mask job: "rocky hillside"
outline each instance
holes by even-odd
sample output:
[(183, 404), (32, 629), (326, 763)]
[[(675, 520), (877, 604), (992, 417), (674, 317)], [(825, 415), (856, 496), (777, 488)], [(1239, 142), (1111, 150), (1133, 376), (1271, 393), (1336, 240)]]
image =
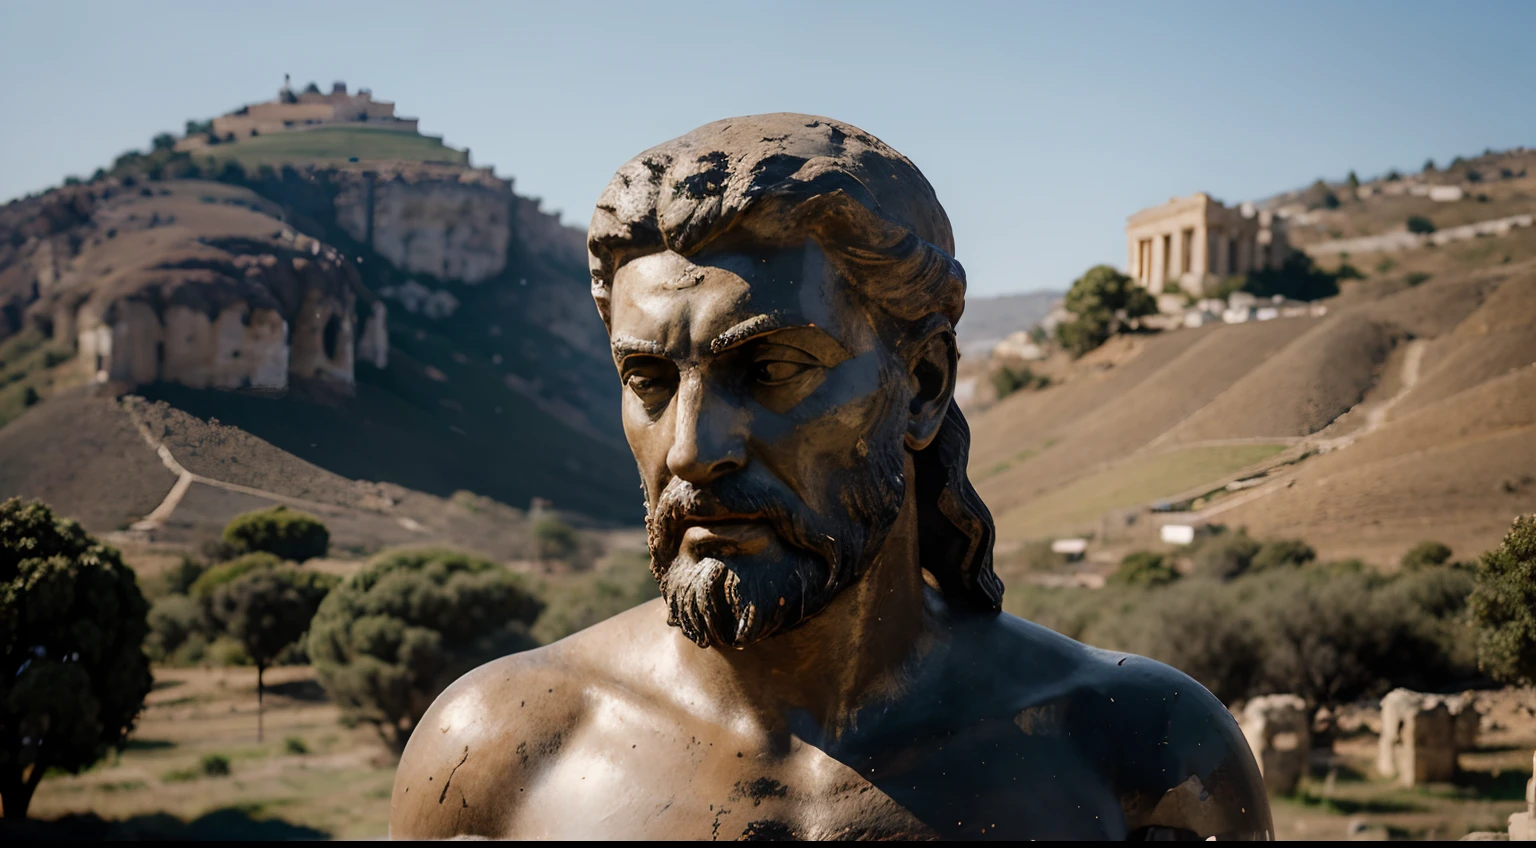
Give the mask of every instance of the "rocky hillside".
[(22, 456), (40, 446), (29, 418), (56, 420), (49, 407), (131, 392), (260, 439), (289, 457), (346, 478), (393, 484), (444, 498), (462, 489), (520, 506), (540, 497), (563, 509), (611, 521), (638, 520), (632, 465), (617, 425), (617, 390), (602, 328), (589, 299), (583, 233), (566, 227), (489, 171), (458, 164), (376, 159), (328, 149), (322, 165), (300, 162), (242, 168), (232, 144), (190, 154), (163, 149), (121, 157), (110, 173), (0, 208), (0, 468), (0, 494), (55, 495), (59, 508), (117, 526), (135, 514), (139, 501), (70, 503), (63, 484), (79, 471), (63, 457)]
[[(1119, 337), (1067, 367), (1047, 362), (1051, 386), (1017, 392), (975, 418), (971, 472), (998, 521), (1003, 549), (1029, 540), (1090, 533), (1109, 547), (1149, 545), (1161, 523), (1219, 523), (1308, 540), (1325, 559), (1357, 556), (1387, 566), (1419, 540), (1439, 539), (1467, 558), (1496, 544), (1512, 517), (1536, 501), (1536, 229), (1518, 227), (1500, 236), (1321, 260), (1334, 267), (1346, 261), (1362, 274), (1326, 303), (1326, 314)], [(1403, 226), (1381, 203), (1404, 204), (1403, 197), (1362, 192), (1316, 219), (1353, 238)], [(1526, 193), (1518, 165), (1498, 164), (1482, 166), (1512, 174), (1485, 200), (1433, 201), (1440, 218), (1472, 214), (1454, 204), (1536, 212), (1536, 193)]]

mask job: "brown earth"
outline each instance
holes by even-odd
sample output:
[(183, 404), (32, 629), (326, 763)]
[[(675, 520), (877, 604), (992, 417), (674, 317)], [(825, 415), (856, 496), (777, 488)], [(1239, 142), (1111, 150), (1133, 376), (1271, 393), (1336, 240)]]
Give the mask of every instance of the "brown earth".
[(68, 395), (57, 397), (33, 410), (0, 431), (0, 497), (18, 496), (43, 500), (97, 533), (125, 528), (154, 510), (177, 479), (145, 444), (131, 418), (112, 399), (93, 397), (78, 389)]
[[(1194, 461), (1215, 445), (1272, 444), (1287, 449), (1252, 466), (1229, 468), (1200, 487), (1181, 483), (1160, 494), (1138, 488), (1145, 500), (1118, 505), (1132, 521), (1160, 497), (1176, 502), (1255, 474), (1268, 474), (1258, 488), (1204, 498), (1186, 519), (1249, 527), (1256, 534), (1303, 537), (1325, 557), (1357, 556), (1387, 566), (1418, 541), (1437, 538), (1468, 558), (1498, 543), (1514, 514), (1536, 510), (1536, 268), (1536, 260), (1442, 273), (1414, 287), (1400, 280), (1371, 280), (1349, 286), (1322, 318), (1296, 318), (1118, 338), (1076, 363), (1070, 380), (1043, 390), (1018, 393), (982, 413), (973, 424), (972, 477), (998, 521), (1004, 551), (1043, 531), (1029, 515), (1072, 515), (1060, 501), (1078, 496), (1072, 482), (1122, 469), (1132, 477), (1153, 457), (1182, 450)], [(1127, 546), (1153, 542), (1157, 520), (1113, 523)], [(1051, 536), (1093, 531), (1079, 522), (1044, 528)]]

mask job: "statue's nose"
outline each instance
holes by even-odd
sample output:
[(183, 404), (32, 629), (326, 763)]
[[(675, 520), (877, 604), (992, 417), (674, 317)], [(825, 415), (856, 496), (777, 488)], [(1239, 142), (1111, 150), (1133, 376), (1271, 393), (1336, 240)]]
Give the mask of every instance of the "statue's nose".
[(676, 401), (676, 418), (674, 439), (667, 456), (668, 469), (674, 476), (697, 486), (705, 484), (742, 467), (746, 462), (746, 444), (742, 407), (709, 386), (708, 382), (695, 375), (681, 380)]

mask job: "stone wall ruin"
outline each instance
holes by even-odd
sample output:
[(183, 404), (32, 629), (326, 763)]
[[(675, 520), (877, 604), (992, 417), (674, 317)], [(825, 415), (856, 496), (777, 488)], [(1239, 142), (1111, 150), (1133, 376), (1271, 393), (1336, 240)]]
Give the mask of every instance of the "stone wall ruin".
[(1422, 693), (1400, 688), (1392, 691), (1381, 702), (1381, 732), (1378, 749), (1377, 771), (1386, 777), (1396, 777), (1402, 785), (1410, 786), (1449, 781), (1456, 775), (1458, 753), (1475, 747), (1481, 717), (1470, 692), (1450, 696)]
[(1298, 696), (1289, 694), (1256, 697), (1245, 705), (1239, 717), (1239, 725), (1260, 768), (1266, 790), (1271, 795), (1291, 795), (1309, 767), (1311, 744), (1311, 722), (1305, 701)]

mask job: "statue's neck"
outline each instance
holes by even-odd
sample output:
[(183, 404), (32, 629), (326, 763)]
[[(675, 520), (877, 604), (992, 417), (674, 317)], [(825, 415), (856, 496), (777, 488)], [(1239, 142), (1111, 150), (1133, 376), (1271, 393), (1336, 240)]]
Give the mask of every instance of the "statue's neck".
[[(818, 615), (794, 629), (743, 648), (700, 649), (685, 643), (682, 652), (715, 692), (726, 693), (726, 703), (719, 704), (723, 714), (744, 731), (777, 734), (793, 723), (803, 736), (800, 726), (807, 718), (826, 742), (834, 740), (860, 725), (860, 710), (898, 697), (917, 658), (928, 652), (934, 633), (919, 561), (915, 506), (910, 487), (897, 520), (865, 574), (843, 590)], [(909, 458), (908, 481), (912, 479)]]

